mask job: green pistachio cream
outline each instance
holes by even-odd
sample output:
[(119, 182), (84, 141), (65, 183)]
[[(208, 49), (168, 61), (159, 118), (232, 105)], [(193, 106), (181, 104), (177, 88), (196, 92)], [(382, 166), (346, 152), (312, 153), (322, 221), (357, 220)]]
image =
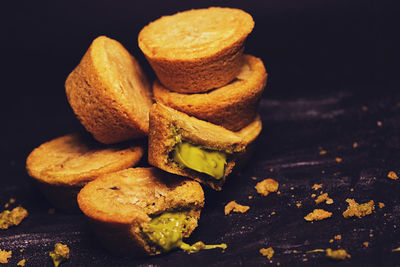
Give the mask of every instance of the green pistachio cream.
[(187, 244), (182, 241), (183, 237), (183, 230), (187, 227), (190, 222), (190, 216), (185, 212), (165, 212), (160, 215), (152, 219), (142, 230), (147, 237), (150, 241), (158, 246), (165, 252), (175, 248), (179, 248), (189, 253), (197, 252), (202, 249), (209, 249), (218, 248), (227, 249), (227, 244), (211, 245), (206, 245), (202, 242), (197, 242), (192, 245)]
[(179, 142), (175, 147), (173, 153), (173, 157), (174, 161), (180, 165), (202, 173), (208, 174), (216, 179), (220, 179), (224, 176), (225, 168), (227, 164), (226, 160), (227, 156), (226, 153), (218, 151), (211, 151), (189, 143), (187, 142)]

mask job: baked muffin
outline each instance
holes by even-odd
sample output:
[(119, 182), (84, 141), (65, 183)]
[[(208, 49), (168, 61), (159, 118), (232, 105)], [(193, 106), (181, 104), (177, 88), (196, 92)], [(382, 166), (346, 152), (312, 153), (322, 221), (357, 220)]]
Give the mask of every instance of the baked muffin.
[(249, 14), (239, 9), (215, 7), (205, 9), (189, 10), (169, 16), (164, 16), (144, 27), (139, 34), (138, 41), (139, 46), (151, 65), (161, 83), (170, 90), (183, 93), (194, 93), (205, 92), (225, 85), (234, 79), (239, 72), (243, 62), (243, 53), (245, 40), (254, 27), (254, 21)]
[(88, 217), (99, 240), (105, 247), (117, 254), (135, 256), (160, 254), (176, 247), (181, 247), (183, 243), (182, 238), (188, 237), (196, 227), (204, 201), (204, 194), (200, 185), (196, 182), (169, 174), (155, 168), (132, 168), (105, 175), (87, 184), (78, 195), (78, 204), (83, 213)]
[(66, 92), (68, 100), (75, 114), (86, 129), (100, 142), (107, 144), (115, 143), (131, 139), (145, 136), (148, 132), (148, 116), (149, 110), (152, 104), (151, 87), (144, 73), (135, 58), (118, 42), (104, 36), (100, 36), (94, 40), (79, 64), (68, 77), (65, 84)]
[(142, 145), (131, 143), (125, 143), (117, 145), (106, 146), (95, 141), (88, 136), (77, 134), (70, 134), (52, 140), (41, 145), (32, 151), (28, 157), (26, 163), (26, 167), (28, 174), (38, 182), (40, 188), (52, 204), (57, 208), (66, 211), (72, 211), (77, 210), (76, 196), (80, 189), (88, 182), (103, 174), (114, 172), (131, 167), (138, 163), (144, 152)]
[(225, 182), (227, 177), (238, 165), (242, 158), (246, 158), (248, 154), (247, 148), (256, 138), (260, 134), (262, 126), (259, 116), (247, 127), (238, 132), (232, 132), (220, 126), (203, 121), (158, 103), (153, 105), (150, 114), (149, 147), (148, 152), (148, 162), (152, 165), (168, 172), (188, 177), (200, 182), (206, 184), (215, 190), (221, 190)]
[(180, 111), (203, 120), (219, 125), (231, 131), (237, 131), (243, 128), (249, 124), (254, 120), (257, 113), (258, 103), (266, 84), (267, 74), (263, 62), (258, 58), (249, 55), (245, 55), (243, 64), (240, 72), (232, 82), (224, 86), (205, 93), (191, 94), (186, 94), (174, 92), (169, 90), (156, 80), (153, 85), (153, 93), (156, 101)]

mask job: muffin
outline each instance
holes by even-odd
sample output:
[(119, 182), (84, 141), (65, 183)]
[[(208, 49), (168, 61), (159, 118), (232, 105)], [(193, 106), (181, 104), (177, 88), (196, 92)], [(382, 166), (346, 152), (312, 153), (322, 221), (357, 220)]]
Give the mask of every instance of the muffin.
[(254, 120), (257, 113), (258, 103), (266, 84), (267, 74), (263, 63), (260, 59), (250, 55), (244, 55), (244, 63), (241, 68), (240, 72), (232, 82), (224, 86), (205, 93), (191, 94), (186, 94), (174, 92), (169, 90), (156, 80), (153, 85), (153, 92), (155, 101), (195, 117), (221, 126), (232, 131), (237, 131), (243, 128), (249, 124)]
[(74, 133), (57, 138), (43, 144), (31, 152), (26, 161), (26, 167), (28, 174), (38, 182), (39, 187), (51, 203), (57, 208), (66, 211), (73, 211), (77, 210), (76, 196), (80, 189), (88, 182), (95, 179), (101, 175), (117, 171), (131, 167), (139, 162), (144, 152), (143, 146), (135, 143), (125, 143), (117, 145), (106, 146), (95, 141), (88, 136)]
[(178, 247), (182, 247), (182, 238), (188, 237), (196, 227), (204, 201), (204, 194), (200, 185), (196, 182), (169, 174), (155, 168), (132, 168), (105, 175), (87, 184), (78, 195), (78, 201), (80, 209), (89, 219), (100, 242), (111, 251), (120, 255), (138, 256), (159, 254)]
[(138, 45), (148, 60), (161, 83), (170, 90), (182, 93), (194, 93), (205, 92), (225, 85), (233, 80), (238, 74), (243, 62), (243, 51), (246, 38), (251, 32), (254, 26), (254, 21), (249, 14), (239, 9), (215, 7), (205, 9), (189, 10), (172, 15), (162, 17), (144, 27), (139, 34)]
[(92, 134), (94, 138), (100, 142), (107, 144), (115, 143), (146, 136), (148, 132), (148, 118), (149, 110), (152, 104), (151, 87), (144, 73), (135, 58), (118, 42), (104, 36), (100, 36), (94, 40), (78, 65), (67, 78), (65, 85), (68, 100), (74, 112), (86, 130)]
[(260, 133), (262, 128), (262, 124), (259, 116), (247, 127), (238, 132), (232, 132), (220, 126), (209, 123), (190, 116), (158, 103), (153, 105), (150, 114), (149, 147), (148, 152), (148, 162), (152, 165), (168, 172), (191, 178), (197, 181), (205, 184), (216, 190), (220, 191), (229, 174), (240, 165), (241, 161), (248, 158), (248, 149)]

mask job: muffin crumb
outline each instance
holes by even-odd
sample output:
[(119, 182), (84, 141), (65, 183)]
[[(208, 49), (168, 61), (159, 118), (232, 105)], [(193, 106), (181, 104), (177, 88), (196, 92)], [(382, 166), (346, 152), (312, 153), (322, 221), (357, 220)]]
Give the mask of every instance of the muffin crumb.
[(261, 248), (259, 251), (262, 255), (268, 257), (266, 258), (271, 259), (273, 257), (274, 253), (274, 249), (271, 247), (267, 248)]
[(370, 215), (375, 208), (374, 206), (374, 202), (375, 201), (371, 200), (367, 203), (359, 204), (353, 199), (346, 199), (346, 201), (349, 205), (348, 207), (342, 214), (344, 218), (354, 217), (355, 216), (359, 218), (363, 217), (367, 215)]
[(227, 215), (233, 211), (233, 212), (240, 213), (244, 213), (246, 212), (251, 208), (248, 206), (238, 204), (236, 201), (231, 201), (226, 205), (224, 210), (225, 214), (226, 215)]
[(310, 213), (306, 216), (303, 218), (307, 221), (318, 221), (329, 218), (332, 216), (332, 213), (324, 210), (322, 209), (314, 209), (314, 211)]
[(279, 183), (273, 179), (271, 178), (267, 178), (269, 179), (265, 179), (257, 184), (255, 187), (258, 193), (264, 196), (266, 196), (270, 193), (273, 192), (277, 192), (279, 187)]

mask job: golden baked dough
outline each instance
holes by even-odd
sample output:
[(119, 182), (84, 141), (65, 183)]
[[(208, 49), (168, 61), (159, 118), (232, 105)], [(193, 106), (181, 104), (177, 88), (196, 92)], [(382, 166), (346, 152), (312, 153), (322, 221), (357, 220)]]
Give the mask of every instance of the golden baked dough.
[(254, 27), (254, 21), (249, 14), (239, 9), (215, 7), (205, 9), (189, 10), (169, 16), (164, 16), (144, 27), (139, 34), (138, 41), (139, 46), (153, 68), (157, 76), (163, 85), (173, 91), (187, 93), (205, 92), (213, 88), (217, 88), (225, 85), (234, 79), (239, 72), (242, 64), (245, 39)]
[[(203, 121), (158, 103), (153, 105), (150, 114), (149, 145), (148, 156), (148, 160), (150, 164), (168, 172), (192, 178), (200, 182), (208, 185), (215, 190), (221, 190), (227, 176), (231, 173), (234, 168), (237, 169), (242, 161), (248, 158), (249, 154), (248, 148), (252, 145), (256, 138), (261, 133), (262, 124), (258, 115), (256, 120), (247, 127), (238, 132), (232, 132), (220, 126)], [(176, 163), (172, 158), (172, 154), (176, 145), (183, 141), (185, 141), (201, 147), (207, 150), (216, 151), (221, 151), (227, 155), (226, 166), (224, 170), (224, 176), (220, 179), (216, 179), (206, 174), (198, 172), (188, 168), (183, 168)]]
[(174, 92), (169, 90), (156, 80), (153, 85), (153, 93), (156, 101), (180, 111), (206, 121), (222, 126), (227, 129), (233, 131), (238, 131), (253, 121), (257, 113), (258, 103), (266, 84), (267, 74), (263, 63), (261, 59), (249, 55), (245, 55), (243, 64), (240, 72), (232, 82), (224, 86), (205, 93), (191, 94), (186, 94)]
[(197, 221), (200, 216), (200, 211), (204, 204), (204, 194), (200, 185), (196, 182), (163, 172), (155, 168), (131, 168), (105, 175), (87, 184), (78, 195), (78, 203), (80, 208), (93, 224), (96, 233), (103, 244), (112, 251), (118, 254), (137, 256), (141, 254), (158, 254), (162, 252), (158, 247), (151, 244), (142, 233), (142, 228), (155, 216), (167, 211), (187, 211), (192, 219), (182, 236), (188, 237), (197, 226)]
[(148, 129), (148, 116), (149, 110), (152, 104), (151, 87), (145, 75), (137, 61), (130, 54), (120, 43), (104, 36), (100, 36), (94, 40), (79, 64), (68, 77), (65, 84), (68, 100), (73, 110), (87, 131), (93, 134), (94, 138), (100, 142), (107, 144), (119, 142), (147, 135)]
[(42, 190), (49, 199), (57, 208), (68, 209), (76, 204), (76, 194), (83, 185), (103, 174), (117, 171), (131, 167), (138, 163), (144, 153), (144, 149), (141, 145), (130, 143), (108, 146), (98, 143), (87, 136), (76, 134), (70, 134), (52, 140), (43, 144), (31, 152), (26, 161), (26, 168), (29, 175), (33, 178), (38, 181)]

